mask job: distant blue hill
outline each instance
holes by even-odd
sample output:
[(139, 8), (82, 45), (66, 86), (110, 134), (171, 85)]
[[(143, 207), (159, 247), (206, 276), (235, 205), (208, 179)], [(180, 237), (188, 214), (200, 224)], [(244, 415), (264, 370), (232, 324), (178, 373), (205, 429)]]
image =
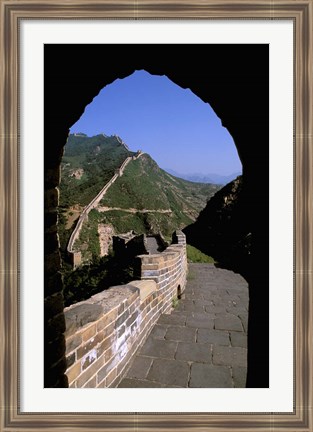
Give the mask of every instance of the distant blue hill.
[(206, 175), (199, 173), (189, 174), (185, 174), (179, 173), (169, 168), (163, 168), (165, 171), (174, 176), (187, 180), (194, 182), (201, 183), (208, 183), (225, 185), (233, 180), (238, 176), (241, 175), (241, 172), (237, 172), (226, 176), (217, 174), (213, 174), (211, 173)]

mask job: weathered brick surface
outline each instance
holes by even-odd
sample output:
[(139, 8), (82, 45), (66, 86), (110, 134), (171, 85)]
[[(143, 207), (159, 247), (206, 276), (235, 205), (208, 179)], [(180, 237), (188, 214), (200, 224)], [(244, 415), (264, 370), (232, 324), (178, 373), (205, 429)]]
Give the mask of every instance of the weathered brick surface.
[(77, 382), (77, 387), (83, 387), (97, 372), (102, 366), (104, 364), (105, 360), (104, 356), (102, 356), (92, 364), (78, 377)]
[(68, 337), (66, 340), (66, 353), (70, 353), (82, 344), (82, 338), (81, 334), (76, 334), (71, 337)]
[(66, 357), (67, 364), (67, 368), (70, 368), (76, 361), (76, 353), (74, 352), (72, 353)]
[(106, 387), (110, 387), (110, 386), (115, 379), (116, 379), (117, 375), (117, 368), (114, 368), (107, 376), (105, 380)]
[(83, 372), (85, 370), (92, 364), (96, 361), (98, 354), (96, 349), (94, 349), (90, 351), (81, 359), (82, 368)]
[(126, 320), (129, 316), (129, 310), (126, 310), (123, 314), (118, 317), (115, 322), (115, 327), (116, 329), (122, 325)]
[[(154, 285), (150, 281), (146, 288), (144, 281), (132, 287), (131, 283), (125, 286), (113, 287), (86, 300), (70, 307), (65, 310), (68, 361), (71, 387), (76, 388), (90, 386), (96, 382), (96, 386), (103, 387), (114, 385), (120, 381), (120, 375), (123, 374), (135, 352), (140, 347), (162, 312), (170, 312), (172, 300), (177, 294), (178, 286), (183, 291), (185, 286), (186, 278), (186, 247), (178, 244), (160, 254), (153, 256), (139, 256), (142, 262), (141, 273), (142, 281), (149, 274), (149, 279), (160, 282)], [(162, 347), (157, 347), (166, 358), (174, 358), (178, 341), (164, 340)], [(185, 325), (185, 319), (172, 317), (172, 324)], [(190, 329), (189, 333), (195, 338), (194, 329)], [(172, 335), (179, 334), (172, 329)], [(141, 288), (144, 293), (140, 298)]]
[(126, 323), (126, 327), (130, 327), (133, 323), (135, 321), (136, 321), (139, 315), (139, 311), (137, 310), (136, 312), (135, 310), (127, 320)]
[(136, 349), (134, 346), (129, 345), (128, 350), (125, 356), (118, 362), (117, 367), (117, 374), (120, 375), (125, 369), (133, 355)]
[(85, 342), (92, 338), (94, 336), (95, 336), (97, 328), (96, 324), (95, 324), (91, 326), (82, 333), (82, 338), (83, 342)]
[(66, 334), (70, 335), (74, 334), (77, 330), (79, 331), (86, 325), (93, 322), (97, 321), (102, 314), (103, 309), (100, 305), (96, 304), (92, 304), (85, 302), (81, 302), (71, 307), (66, 309), (65, 317), (66, 319)]
[(96, 377), (95, 375), (92, 379), (87, 382), (84, 386), (84, 388), (95, 388), (97, 384)]
[(96, 347), (100, 342), (103, 342), (103, 334), (104, 333), (100, 332), (93, 338), (86, 343), (82, 343), (77, 350), (77, 359), (79, 359), (81, 358)]
[(97, 371), (97, 382), (100, 383), (104, 380), (105, 380), (111, 370), (117, 365), (118, 361), (118, 356), (114, 357), (101, 368)]
[(121, 315), (124, 311), (125, 310), (125, 306), (124, 302), (122, 303), (121, 303), (117, 309), (117, 315)]
[(110, 336), (109, 335), (106, 339), (102, 340), (100, 344), (99, 344), (97, 348), (98, 354), (98, 356), (102, 355), (104, 353), (109, 349), (112, 344), (112, 337)]
[(108, 325), (108, 326), (103, 329), (101, 333), (103, 334), (103, 338), (105, 338), (111, 335), (114, 331), (115, 325), (114, 320), (113, 322)]
[[(117, 338), (120, 338), (125, 334), (126, 326), (124, 323), (118, 330), (117, 333)], [(127, 327), (129, 327), (128, 325)]]
[(70, 384), (71, 383), (81, 374), (81, 364), (82, 363), (78, 362), (76, 363), (70, 367), (68, 369), (66, 373), (67, 373), (67, 376)]

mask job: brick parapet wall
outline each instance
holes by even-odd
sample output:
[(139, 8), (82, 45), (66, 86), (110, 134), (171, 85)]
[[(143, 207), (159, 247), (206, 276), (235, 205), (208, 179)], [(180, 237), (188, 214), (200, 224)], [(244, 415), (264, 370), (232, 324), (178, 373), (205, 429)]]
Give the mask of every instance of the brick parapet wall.
[(179, 286), (182, 292), (185, 286), (187, 266), (187, 262), (185, 250), (185, 246), (180, 244), (173, 245), (166, 249), (166, 251), (161, 254), (151, 255), (141, 255), (141, 280), (151, 280), (155, 281), (158, 287), (158, 291), (159, 297), (163, 299), (164, 307), (162, 312), (166, 313), (170, 309), (172, 300), (177, 294), (177, 289)]
[[(84, 301), (67, 308), (65, 312), (67, 329), (66, 334), (66, 350), (68, 366), (67, 374), (69, 381), (70, 387), (109, 387), (120, 373), (128, 358), (127, 353), (131, 351), (137, 334), (140, 330), (137, 324), (138, 310), (140, 306), (140, 298), (139, 289), (130, 285), (113, 287)], [(145, 314), (143, 306), (141, 313)]]
[(120, 381), (137, 349), (142, 345), (161, 313), (170, 313), (172, 306), (172, 301), (177, 295), (179, 288), (181, 292), (185, 289), (187, 267), (186, 248), (182, 243), (171, 246), (162, 254), (138, 256), (141, 262), (141, 280), (130, 282), (129, 284), (110, 288), (94, 296), (87, 300), (73, 305), (65, 309), (66, 333), (67, 374), (70, 387), (114, 387)]

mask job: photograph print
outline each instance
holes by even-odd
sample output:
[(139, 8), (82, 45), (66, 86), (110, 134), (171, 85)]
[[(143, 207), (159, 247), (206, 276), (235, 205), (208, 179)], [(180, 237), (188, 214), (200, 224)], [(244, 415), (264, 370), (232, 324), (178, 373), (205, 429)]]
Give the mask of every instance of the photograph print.
[(269, 388), (269, 46), (265, 44), (154, 44), (85, 44), (44, 44), (44, 126), (45, 228), (44, 388)]

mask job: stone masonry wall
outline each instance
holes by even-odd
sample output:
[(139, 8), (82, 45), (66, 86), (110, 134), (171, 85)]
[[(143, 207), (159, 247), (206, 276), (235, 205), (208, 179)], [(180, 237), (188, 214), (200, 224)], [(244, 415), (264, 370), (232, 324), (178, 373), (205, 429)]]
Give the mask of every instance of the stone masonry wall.
[(157, 255), (144, 255), (140, 256), (142, 264), (141, 265), (141, 280), (152, 280), (158, 285), (158, 297), (163, 306), (162, 305), (161, 313), (166, 313), (170, 312), (172, 305), (172, 299), (177, 296), (178, 287), (182, 292), (185, 287), (187, 268), (185, 246), (180, 244), (172, 245), (166, 249), (166, 251)]
[(63, 334), (65, 330), (65, 321), (63, 311), (63, 285), (60, 271), (61, 267), (61, 260), (59, 250), (59, 239), (57, 231), (58, 216), (57, 211), (57, 207), (59, 203), (59, 192), (57, 187), (60, 181), (60, 165), (55, 161), (62, 157), (62, 149), (55, 149), (55, 157), (45, 163), (45, 185), (44, 238), (45, 249), (44, 254), (44, 352), (45, 360), (44, 387), (68, 387), (67, 377), (64, 373), (67, 367), (64, 354), (65, 348), (65, 339)]
[(141, 279), (122, 286), (112, 287), (94, 296), (87, 300), (73, 305), (65, 309), (66, 330), (65, 334), (66, 342), (67, 369), (66, 374), (71, 388), (92, 387), (115, 387), (119, 382), (127, 369), (129, 362), (137, 350), (143, 343), (156, 322), (161, 313), (170, 313), (172, 305), (172, 299), (176, 297), (179, 289), (183, 291), (185, 287), (187, 267), (185, 239), (183, 234), (178, 233), (176, 240), (180, 243), (171, 245), (165, 252), (155, 255), (139, 255), (141, 266)]

